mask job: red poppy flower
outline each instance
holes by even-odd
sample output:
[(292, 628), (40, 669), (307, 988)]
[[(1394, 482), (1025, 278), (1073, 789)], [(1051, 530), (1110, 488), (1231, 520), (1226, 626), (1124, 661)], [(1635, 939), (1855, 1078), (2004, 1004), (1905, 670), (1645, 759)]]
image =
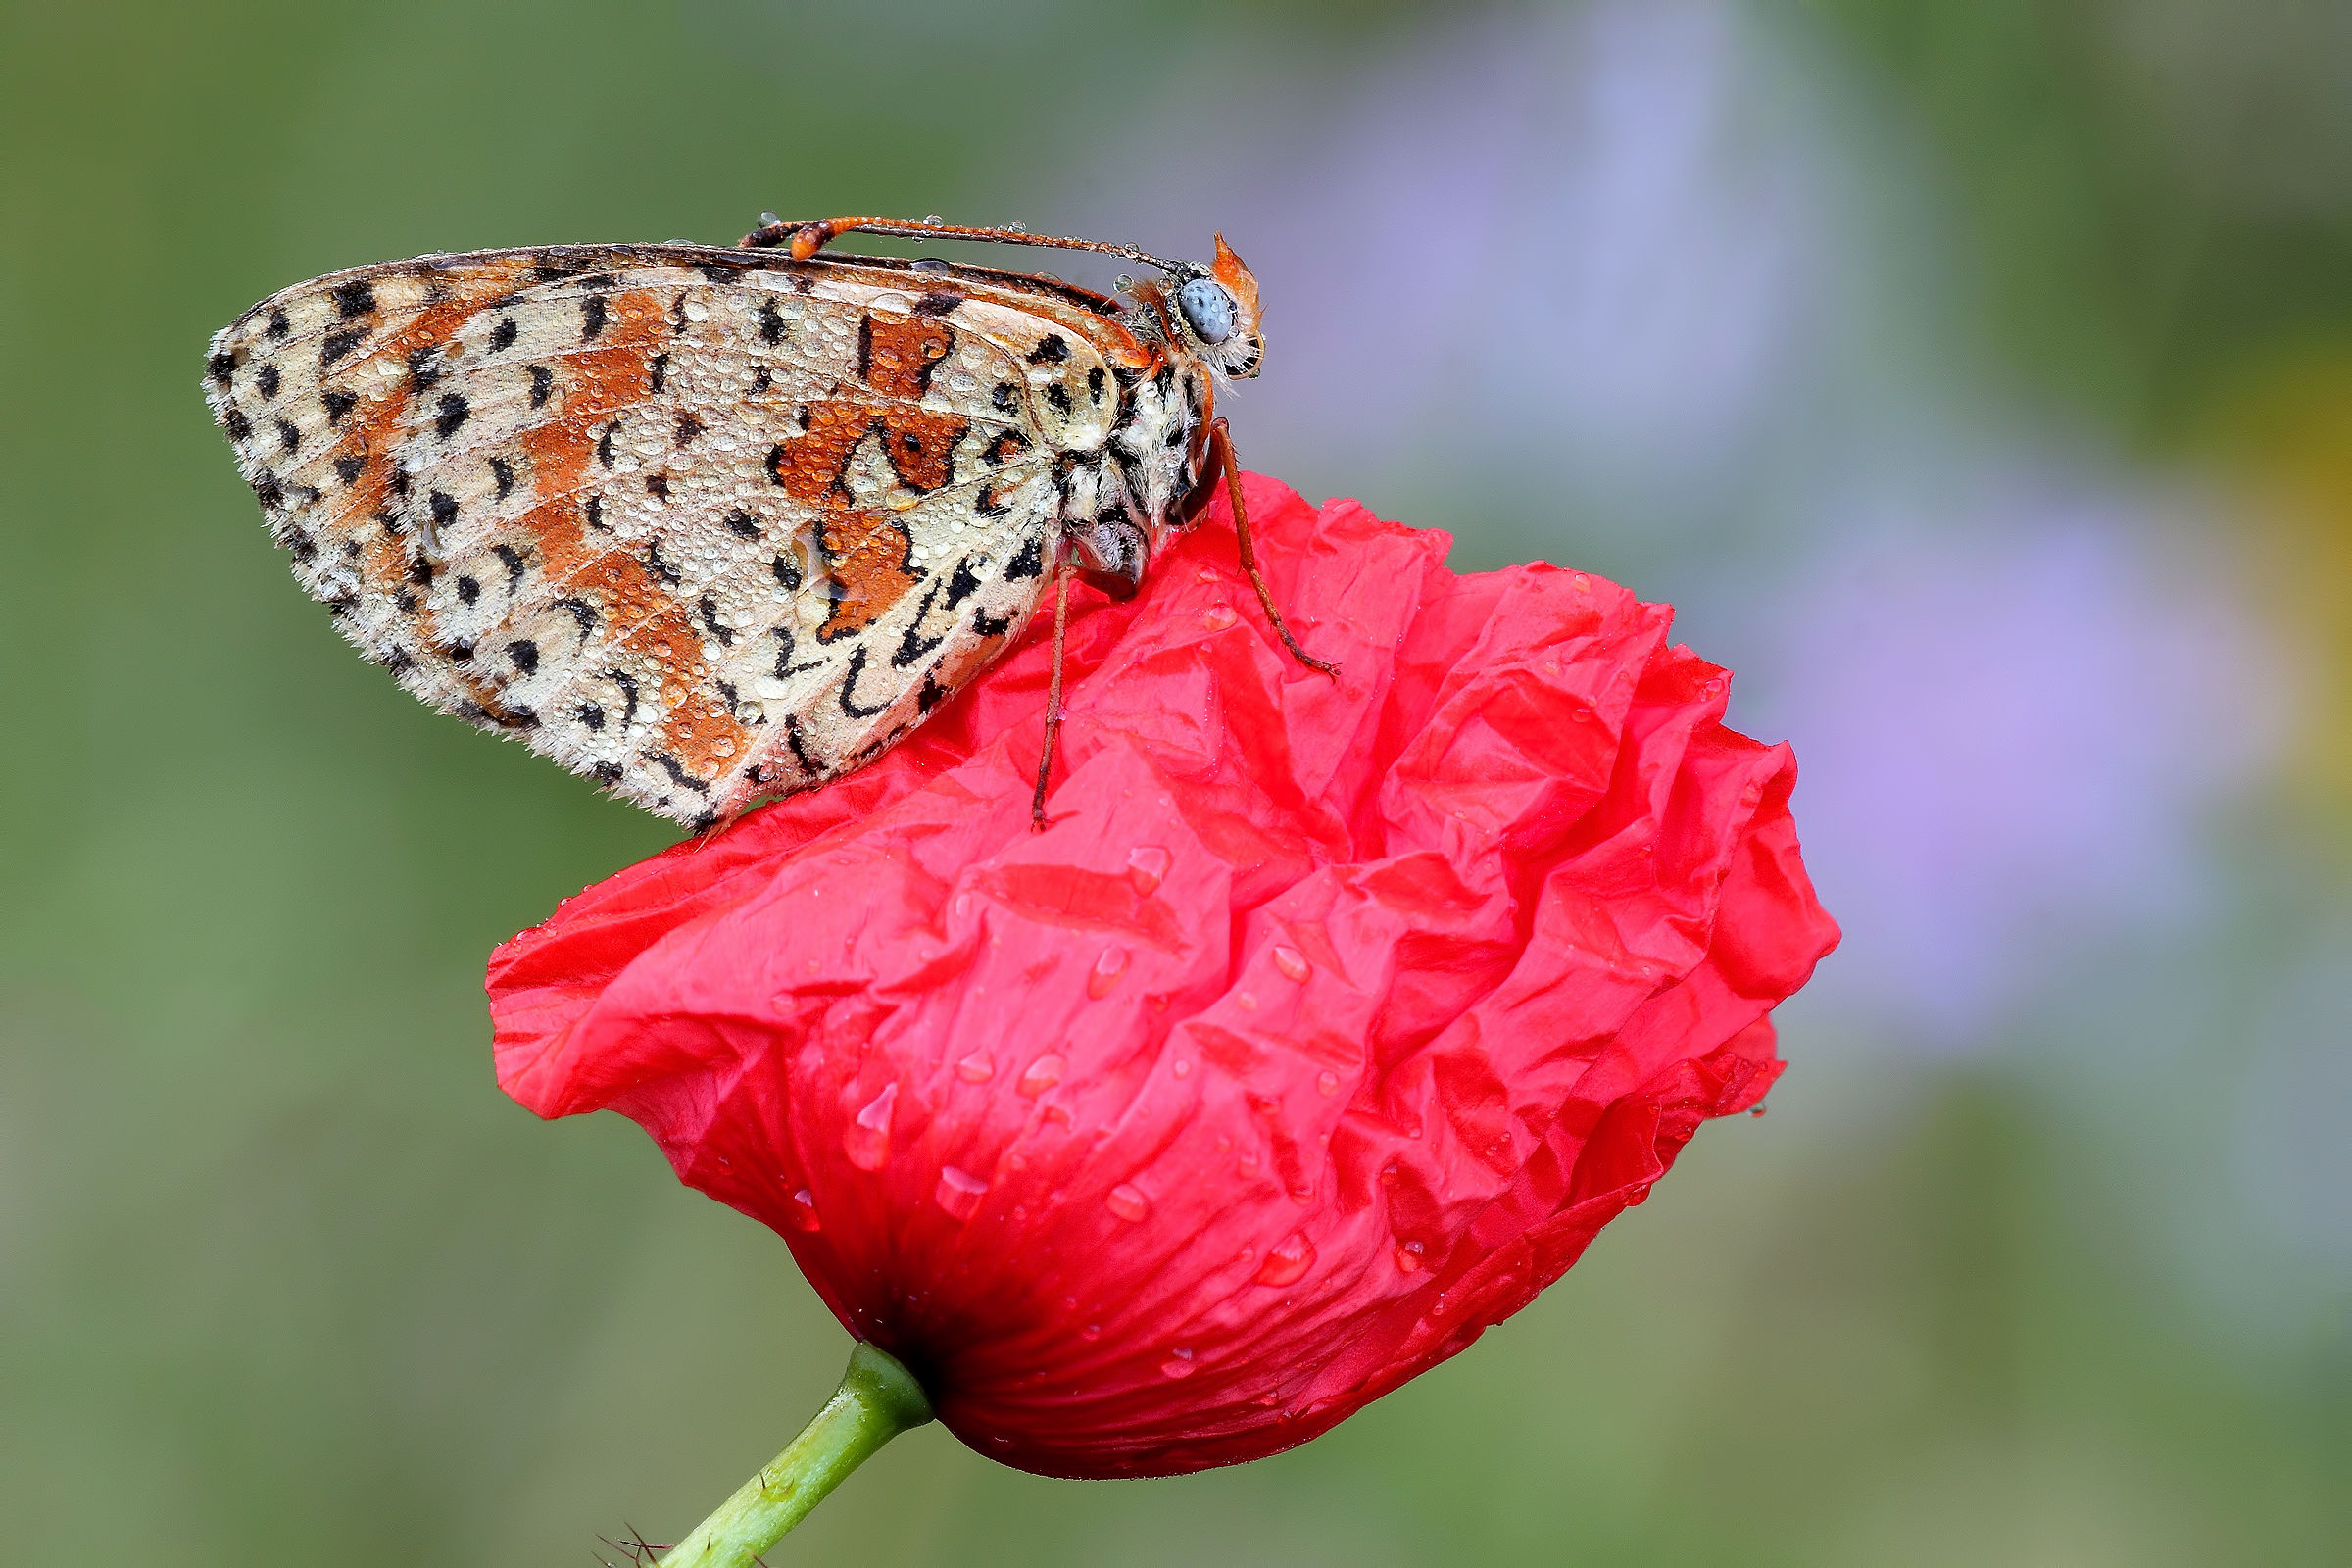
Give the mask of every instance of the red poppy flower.
[(1271, 585), (1306, 648), (1342, 665), (1337, 682), (1298, 665), (1274, 640), (1245, 580), (1222, 500), (1160, 559), (1140, 598), (1073, 607), (1068, 709), (1047, 832), (1030, 830), (1049, 650), (1030, 643), (869, 769), (613, 876), (500, 949), (489, 971), (501, 1083), (542, 1116), (614, 1107), (644, 1124), (686, 1182), (774, 1227), (842, 1323), (911, 1368), (943, 1421), (983, 1454), (1066, 1477), (1164, 1474), (1252, 1458), (1298, 1444), (1467, 1345), (1561, 1274), (1607, 1220), (1647, 1195), (1701, 1120), (1753, 1105), (1780, 1071), (1769, 1014), (1838, 939), (1806, 881), (1788, 806), (1793, 759), (1723, 728), (1727, 674), (1667, 641), (1670, 612), (1600, 579), (1541, 564), (1465, 577), (1445, 569), (1448, 536), (1384, 522), (1345, 500), (1320, 509), (1254, 475), (1247, 491)]

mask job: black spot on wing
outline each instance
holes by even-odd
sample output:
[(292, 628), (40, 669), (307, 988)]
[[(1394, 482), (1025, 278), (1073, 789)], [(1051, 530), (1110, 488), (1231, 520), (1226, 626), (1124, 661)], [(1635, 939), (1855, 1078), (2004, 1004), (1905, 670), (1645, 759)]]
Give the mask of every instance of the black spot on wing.
[(1069, 348), (1066, 340), (1058, 333), (1048, 333), (1027, 356), (1027, 362), (1034, 365), (1058, 364), (1066, 361), (1069, 357)]
[(501, 352), (513, 346), (518, 335), (518, 327), (514, 318), (508, 316), (501, 318), (491, 336), (489, 346), (492, 352)]
[(339, 319), (348, 321), (373, 313), (376, 308), (376, 300), (370, 283), (364, 279), (347, 281), (330, 291), (337, 309)]
[(644, 754), (647, 760), (659, 765), (676, 785), (707, 796), (710, 785), (687, 771), (674, 756), (666, 752), (653, 752)]
[(958, 561), (948, 585), (947, 608), (953, 611), (960, 608), (961, 603), (981, 586), (981, 581), (972, 571), (970, 558), (966, 557)]
[(928, 586), (921, 604), (904, 632), (901, 644), (892, 657), (893, 667), (906, 668), (937, 647), (944, 639), (945, 633), (925, 638), (919, 635), (921, 626), (931, 611), (939, 586), (938, 578), (934, 577)]
[(531, 388), (529, 395), (529, 406), (534, 409), (543, 407), (549, 399), (553, 386), (553, 372), (549, 366), (534, 363), (529, 368)]
[(512, 493), (514, 477), (513, 467), (504, 458), (493, 456), (488, 461), (492, 471), (497, 499), (504, 500)]
[(443, 395), (438, 401), (435, 427), (436, 434), (443, 440), (449, 439), (464, 425), (470, 414), (470, 405), (464, 396), (453, 393)]
[(255, 384), (264, 399), (273, 399), (280, 387), (280, 372), (274, 364), (264, 364), (256, 373)]
[(322, 393), (322, 400), (330, 425), (338, 423), (358, 402), (357, 396), (349, 391), (329, 388)]
[(838, 695), (838, 704), (844, 713), (853, 718), (862, 718), (874, 716), (884, 711), (889, 706), (888, 701), (869, 706), (857, 703), (854, 694), (856, 685), (865, 669), (867, 648), (862, 643), (854, 650)]
[(1004, 576), (1008, 580), (1040, 576), (1043, 570), (1042, 552), (1042, 539), (1032, 535), (1004, 569)]
[(608, 306), (601, 294), (591, 293), (581, 301), (582, 327), (580, 336), (583, 341), (592, 340), (602, 332), (608, 321)]

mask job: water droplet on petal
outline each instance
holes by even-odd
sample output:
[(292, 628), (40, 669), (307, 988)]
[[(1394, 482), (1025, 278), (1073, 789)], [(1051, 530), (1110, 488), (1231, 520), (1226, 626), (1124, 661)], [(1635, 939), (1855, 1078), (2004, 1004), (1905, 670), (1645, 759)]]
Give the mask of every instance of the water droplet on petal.
[(1396, 1264), (1401, 1272), (1410, 1273), (1417, 1272), (1422, 1266), (1425, 1244), (1418, 1240), (1411, 1240), (1398, 1245), (1394, 1255)]
[(952, 1165), (942, 1167), (933, 1199), (942, 1209), (957, 1220), (968, 1220), (976, 1210), (989, 1188), (989, 1182)]
[(1054, 1054), (1047, 1054), (1036, 1058), (1023, 1073), (1016, 1086), (1018, 1093), (1029, 1098), (1035, 1098), (1053, 1087), (1060, 1081), (1066, 1066), (1065, 1058)]
[(1340, 1086), (1340, 1079), (1337, 1073), (1327, 1069), (1318, 1074), (1317, 1087), (1320, 1094), (1326, 1097), (1335, 1095)]
[(1278, 971), (1291, 980), (1303, 982), (1311, 974), (1311, 966), (1303, 955), (1292, 948), (1278, 944), (1271, 949), (1272, 960)]
[(994, 1076), (993, 1060), (985, 1052), (976, 1051), (957, 1062), (956, 1068), (957, 1076), (965, 1082), (975, 1084), (985, 1082)]
[(1140, 896), (1148, 897), (1159, 887), (1172, 861), (1169, 852), (1160, 847), (1145, 846), (1131, 850), (1127, 858), (1129, 880)]
[(1207, 607), (1202, 612), (1202, 623), (1211, 631), (1222, 630), (1232, 625), (1236, 618), (1234, 611), (1228, 606), (1220, 604)]
[(1189, 1377), (1195, 1369), (1193, 1348), (1187, 1347), (1176, 1347), (1168, 1358), (1162, 1362), (1159, 1369), (1164, 1376), (1173, 1379)]
[(851, 1162), (859, 1168), (870, 1171), (880, 1169), (889, 1158), (891, 1119), (898, 1086), (893, 1082), (860, 1110), (842, 1136), (844, 1151)]
[(1099, 999), (1106, 995), (1115, 985), (1128, 964), (1129, 956), (1122, 947), (1112, 945), (1104, 949), (1094, 965), (1088, 981), (1088, 994), (1090, 998)]
[(812, 1192), (805, 1187), (796, 1191), (791, 1198), (791, 1205), (787, 1211), (790, 1222), (795, 1228), (813, 1233), (821, 1228)]
[(1125, 1221), (1134, 1222), (1142, 1220), (1149, 1210), (1149, 1198), (1133, 1185), (1122, 1183), (1110, 1190), (1105, 1199), (1105, 1204), (1113, 1214)]
[(1088, 1324), (1081, 1329), (1080, 1333), (1081, 1339), (1091, 1342), (1100, 1338), (1102, 1331), (1100, 1324)]
[(1172, 1076), (1179, 1078), (1188, 1077), (1192, 1070), (1192, 1063), (1188, 1060), (1181, 1059), (1174, 1062), (1171, 1067)]
[(1255, 1011), (1259, 1005), (1257, 1000), (1252, 993), (1245, 991), (1236, 993), (1235, 998), (1235, 1004), (1244, 1011)]
[(1296, 1232), (1268, 1250), (1264, 1261), (1255, 1278), (1257, 1284), (1274, 1287), (1286, 1286), (1299, 1279), (1315, 1261), (1316, 1250), (1302, 1234)]

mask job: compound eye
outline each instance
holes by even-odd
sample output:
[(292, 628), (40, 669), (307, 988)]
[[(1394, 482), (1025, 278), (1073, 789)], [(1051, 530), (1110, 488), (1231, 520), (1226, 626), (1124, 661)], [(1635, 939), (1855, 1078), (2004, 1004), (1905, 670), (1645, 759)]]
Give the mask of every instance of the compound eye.
[(1177, 294), (1178, 306), (1192, 331), (1203, 342), (1210, 345), (1221, 344), (1234, 334), (1238, 309), (1233, 296), (1219, 283), (1205, 277), (1197, 277), (1183, 284)]

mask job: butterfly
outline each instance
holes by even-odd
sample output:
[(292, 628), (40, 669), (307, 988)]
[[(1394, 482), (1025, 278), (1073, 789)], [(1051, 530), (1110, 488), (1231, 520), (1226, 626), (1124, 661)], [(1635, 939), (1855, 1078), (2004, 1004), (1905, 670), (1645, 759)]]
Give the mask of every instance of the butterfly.
[[(1072, 578), (1126, 599), (1144, 584), (1154, 548), (1226, 489), (1246, 568), (1271, 623), (1297, 659), (1335, 677), (1291, 635), (1258, 569), (1218, 385), (1257, 374), (1263, 355), (1257, 283), (1219, 234), (1210, 264), (1165, 260), (1105, 242), (872, 217), (786, 222), (764, 218), (736, 247), (621, 243), (439, 254), (331, 273), (267, 298), (212, 339), (206, 397), (298, 578), (359, 649), (425, 702), (528, 746), (652, 811), (707, 831), (767, 798), (808, 789), (870, 762), (1015, 643), (1050, 593), (1054, 656), (1032, 821), (1044, 826)], [(941, 261), (825, 253), (851, 232), (1096, 251), (1156, 270), (1108, 296), (1053, 278)]]

